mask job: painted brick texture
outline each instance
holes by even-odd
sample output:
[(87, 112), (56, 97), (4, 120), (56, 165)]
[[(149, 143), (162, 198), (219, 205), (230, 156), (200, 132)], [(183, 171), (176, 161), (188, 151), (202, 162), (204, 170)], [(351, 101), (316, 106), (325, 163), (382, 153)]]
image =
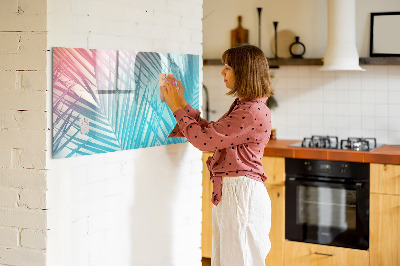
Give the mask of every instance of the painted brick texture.
[[(201, 265), (201, 184), (202, 178), (201, 153), (188, 143), (57, 160), (51, 160), (50, 132), (48, 132), (47, 189), (48, 226), (47, 253), (47, 264), (60, 266), (79, 265), (174, 265)], [(48, 5), (48, 49), (55, 47), (80, 47), (92, 49), (113, 49), (194, 54), (202, 55), (202, 0), (82, 0), (49, 0)], [(47, 95), (48, 128), (51, 128), (51, 95)], [(47, 84), (51, 85), (51, 55), (48, 53)], [(57, 245), (60, 241), (66, 245)]]
[(47, 128), (46, 119), (46, 45), (47, 40), (46, 25), (46, 11), (47, 1), (4, 0), (0, 2), (0, 128), (0, 265), (45, 265), (45, 246), (47, 226), (46, 195), (46, 132)]

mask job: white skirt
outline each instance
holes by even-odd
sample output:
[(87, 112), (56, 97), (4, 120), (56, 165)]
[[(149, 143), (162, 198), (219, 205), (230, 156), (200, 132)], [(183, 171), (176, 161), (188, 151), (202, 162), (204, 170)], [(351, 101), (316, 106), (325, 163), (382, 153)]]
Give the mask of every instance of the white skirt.
[(260, 266), (265, 265), (265, 259), (271, 247), (269, 235), (271, 224), (271, 202), (267, 190), (262, 182), (254, 180), (244, 176), (237, 177), (222, 177), (222, 195), (221, 200), (217, 206), (213, 205), (212, 216), (213, 231), (212, 242), (212, 253), (211, 266)]

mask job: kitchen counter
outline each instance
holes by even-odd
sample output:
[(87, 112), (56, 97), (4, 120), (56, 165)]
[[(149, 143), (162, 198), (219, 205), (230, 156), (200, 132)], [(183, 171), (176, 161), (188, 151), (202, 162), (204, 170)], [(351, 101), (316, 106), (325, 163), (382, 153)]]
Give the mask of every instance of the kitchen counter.
[(302, 141), (300, 140), (270, 140), (264, 151), (264, 156), (269, 156), (291, 158), (311, 159), (322, 160), (346, 161), (351, 162), (377, 163), (392, 164), (396, 164), (400, 165), (400, 145), (383, 145), (369, 152), (363, 151), (342, 150), (330, 149), (291, 147), (289, 145)]

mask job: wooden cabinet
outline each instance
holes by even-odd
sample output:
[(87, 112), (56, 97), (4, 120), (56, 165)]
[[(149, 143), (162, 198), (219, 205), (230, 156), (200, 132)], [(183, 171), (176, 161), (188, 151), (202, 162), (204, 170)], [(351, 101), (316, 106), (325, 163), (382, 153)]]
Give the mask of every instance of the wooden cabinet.
[(268, 266), (283, 265), (284, 236), (285, 234), (285, 186), (284, 188), (285, 180), (285, 158), (264, 156), (262, 159), (263, 168), (268, 178), (265, 183), (271, 202), (271, 228), (269, 236), (271, 243), (271, 249), (266, 258), (266, 265)]
[(265, 182), (265, 184), (272, 185), (280, 185), (284, 186), (285, 184), (285, 158), (281, 157), (274, 157), (264, 156), (261, 161), (262, 162), (264, 171), (268, 178)]
[(369, 255), (368, 251), (345, 248), (321, 245), (290, 241), (285, 240), (284, 247), (285, 256), (284, 265), (287, 266), (335, 266), (364, 266), (369, 265)]
[(370, 163), (370, 189), (371, 193), (380, 193), (385, 194), (400, 195), (400, 165), (380, 164), (376, 164)]
[(381, 265), (390, 266), (396, 266), (400, 265), (400, 196), (396, 195), (371, 194), (370, 203), (370, 254), (371, 266), (377, 266)]
[(212, 183), (210, 180), (210, 175), (206, 163), (208, 157), (214, 154), (210, 152), (204, 152), (202, 156), (203, 166), (203, 179), (202, 184), (203, 188), (202, 197), (202, 233), (201, 237), (202, 247), (202, 257), (211, 258), (212, 252), (212, 207), (213, 205), (211, 201), (212, 191)]
[(271, 185), (265, 184), (271, 201), (271, 228), (269, 236), (271, 243), (271, 249), (268, 254), (266, 258), (266, 266), (270, 266), (283, 265), (283, 259), (285, 227), (284, 219), (285, 215), (284, 211), (285, 209), (284, 203), (285, 195), (285, 190), (284, 186)]
[(400, 265), (400, 183), (400, 165), (378, 164), (371, 164), (371, 172), (370, 176), (371, 182), (370, 209), (370, 266), (389, 265)]

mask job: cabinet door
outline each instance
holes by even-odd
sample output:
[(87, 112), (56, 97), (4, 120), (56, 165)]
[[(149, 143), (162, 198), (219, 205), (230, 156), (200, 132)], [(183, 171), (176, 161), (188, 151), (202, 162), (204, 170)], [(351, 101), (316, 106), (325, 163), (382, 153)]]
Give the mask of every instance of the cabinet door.
[(276, 157), (264, 156), (262, 159), (263, 168), (268, 178), (267, 179), (265, 183), (267, 184), (280, 185), (284, 185), (285, 183), (285, 158), (281, 157)]
[(400, 196), (394, 195), (373, 194), (373, 192), (370, 196), (370, 254), (371, 266), (385, 265), (390, 266), (400, 265)]
[(370, 163), (370, 189), (371, 193), (380, 193), (396, 195), (400, 195), (400, 165), (380, 164), (374, 164)]
[(284, 236), (285, 232), (284, 222), (285, 214), (284, 209), (285, 211), (285, 196), (284, 192), (285, 192), (284, 186), (277, 186), (265, 184), (271, 201), (271, 228), (269, 236), (271, 243), (271, 249), (268, 254), (266, 258), (266, 266), (272, 266), (283, 265)]
[(203, 188), (202, 197), (202, 241), (201, 239), (202, 245), (202, 257), (211, 258), (212, 250), (212, 204), (211, 200), (212, 192), (212, 184), (210, 181), (210, 175), (207, 167), (206, 162), (209, 156), (212, 156), (213, 153), (208, 152), (204, 152), (202, 157), (203, 165), (203, 179), (202, 184)]
[(290, 241), (285, 240), (285, 266), (369, 266), (369, 255), (368, 251), (345, 248), (321, 245)]

